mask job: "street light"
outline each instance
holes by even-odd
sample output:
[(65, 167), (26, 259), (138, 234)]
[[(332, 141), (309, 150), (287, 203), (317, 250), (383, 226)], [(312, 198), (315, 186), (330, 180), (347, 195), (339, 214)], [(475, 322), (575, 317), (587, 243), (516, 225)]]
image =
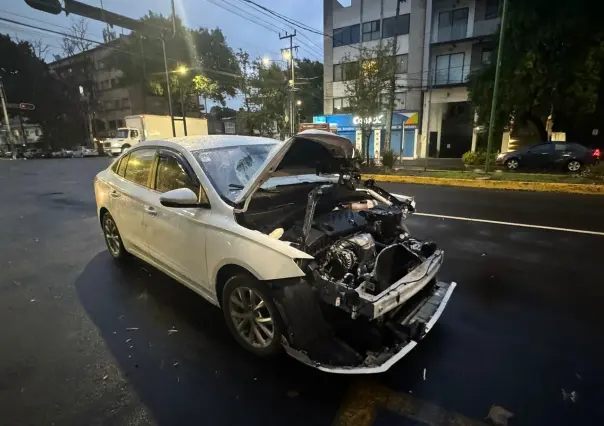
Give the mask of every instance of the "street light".
[(264, 57), (262, 60), (263, 64), (266, 66), (268, 66), (269, 65), (271, 61), (268, 57)]
[(302, 104), (302, 100), (297, 100), (296, 103), (297, 106), (301, 106)]
[(291, 52), (288, 50), (283, 50), (283, 53), (282, 54), (285, 59), (288, 60), (291, 58)]
[(176, 72), (183, 76), (187, 74), (189, 70), (188, 69), (185, 65), (180, 65), (176, 70)]

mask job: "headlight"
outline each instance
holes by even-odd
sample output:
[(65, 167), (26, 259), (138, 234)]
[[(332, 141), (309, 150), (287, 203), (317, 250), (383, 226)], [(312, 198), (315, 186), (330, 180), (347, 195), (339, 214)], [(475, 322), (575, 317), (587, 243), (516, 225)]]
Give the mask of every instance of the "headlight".
[(498, 159), (502, 159), (504, 158), (506, 154), (505, 153), (501, 153), (497, 155), (497, 159), (500, 160)]

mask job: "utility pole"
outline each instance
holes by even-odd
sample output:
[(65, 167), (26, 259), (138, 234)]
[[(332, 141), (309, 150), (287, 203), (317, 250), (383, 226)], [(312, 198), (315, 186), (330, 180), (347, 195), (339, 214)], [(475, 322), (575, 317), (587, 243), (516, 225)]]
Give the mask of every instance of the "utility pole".
[(163, 37), (161, 38), (162, 44), (163, 56), (165, 69), (166, 87), (168, 98), (169, 113), (171, 120), (172, 129), (173, 137), (176, 137), (175, 125), (174, 120), (170, 90), (170, 81), (168, 68), (167, 61), (165, 43), (165, 38)]
[(296, 133), (295, 130), (295, 101), (294, 97), (295, 85), (295, 74), (294, 51), (294, 47), (296, 50), (299, 46), (293, 46), (293, 39), (296, 35), (296, 30), (294, 30), (293, 34), (288, 34), (286, 31), (284, 36), (279, 35), (280, 40), (284, 39), (289, 38), (290, 48), (281, 50), (288, 50), (290, 58), (291, 79), (289, 83), (290, 87), (290, 91), (289, 114), (288, 112), (290, 127), (290, 136), (292, 136)]
[(500, 71), (502, 60), (502, 55), (504, 43), (506, 18), (508, 7), (508, 0), (504, 0), (503, 5), (503, 9), (500, 30), (499, 42), (497, 54), (496, 72), (495, 77), (494, 86), (489, 125), (487, 148), (485, 163), (485, 173), (488, 173), (490, 168), (490, 155), (492, 150), (492, 146), (494, 133), (494, 125), (496, 118), (496, 109), (498, 97), (500, 78)]
[[(388, 107), (386, 121), (385, 141), (384, 145), (385, 151), (391, 150), (391, 131), (393, 116), (395, 92), (396, 78), (396, 67), (393, 71), (390, 82), (388, 102)], [(397, 0), (395, 19), (395, 28), (392, 52), (392, 59), (394, 62), (398, 48), (397, 44), (398, 38), (398, 21), (400, 13), (400, 3), (407, 0)], [(404, 139), (404, 133), (401, 133), (401, 138)], [(401, 153), (401, 159), (402, 157), (402, 151)]]
[(0, 95), (2, 106), (5, 123), (6, 129), (7, 140), (9, 141), (11, 148), (12, 158), (16, 160), (16, 152), (12, 135), (6, 106), (7, 102), (3, 83), (0, 77)]

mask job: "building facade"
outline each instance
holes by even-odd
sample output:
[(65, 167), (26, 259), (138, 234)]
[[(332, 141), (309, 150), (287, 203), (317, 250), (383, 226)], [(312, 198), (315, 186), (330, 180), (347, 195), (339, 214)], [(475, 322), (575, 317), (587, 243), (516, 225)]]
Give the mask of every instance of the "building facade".
[[(324, 75), (324, 111), (326, 121), (334, 121), (328, 117), (337, 114), (351, 114), (354, 121), (354, 111), (350, 111), (346, 95), (346, 60), (354, 57), (360, 45), (370, 48), (397, 37), (396, 60), (399, 68), (396, 76), (395, 113), (409, 117), (419, 114), (419, 124), (409, 123), (406, 131), (415, 130), (414, 125), (418, 127), (412, 149), (406, 133), (397, 128), (393, 119), (391, 148), (404, 158), (432, 157), (457, 158), (467, 151), (475, 148), (478, 135), (474, 125), (474, 111), (468, 100), (467, 81), (471, 72), (488, 63), (494, 50), (493, 37), (500, 24), (500, 0), (401, 0), (398, 20), (396, 16), (397, 0), (324, 0)], [(383, 133), (372, 135), (372, 156), (376, 150), (375, 138), (383, 139)]]
[[(44, 143), (42, 127), (36, 123), (31, 123), (26, 120), (10, 119), (9, 123), (11, 131), (12, 139), (16, 147), (22, 150), (29, 148), (45, 148)], [(10, 142), (7, 134), (8, 130), (5, 122), (3, 120), (0, 124), (0, 152), (6, 151), (10, 149)]]
[(120, 38), (86, 51), (56, 61), (49, 64), (50, 69), (60, 78), (68, 80), (79, 86), (83, 113), (87, 122), (89, 133), (97, 137), (109, 131), (125, 126), (124, 118), (129, 115), (140, 114), (149, 114), (166, 115), (168, 110), (168, 103), (163, 97), (150, 94), (142, 84), (135, 84), (126, 86), (120, 83), (121, 71), (110, 66), (109, 57), (115, 48), (119, 48), (120, 44), (129, 43), (128, 36)]

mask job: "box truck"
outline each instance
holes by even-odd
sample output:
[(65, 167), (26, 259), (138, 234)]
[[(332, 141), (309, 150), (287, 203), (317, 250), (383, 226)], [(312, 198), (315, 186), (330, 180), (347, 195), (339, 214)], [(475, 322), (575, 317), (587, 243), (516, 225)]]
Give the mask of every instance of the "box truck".
[[(115, 137), (107, 139), (103, 142), (103, 149), (105, 153), (112, 155), (117, 155), (134, 146), (141, 142), (149, 140), (168, 139), (173, 137), (172, 125), (170, 116), (146, 115), (134, 115), (125, 117), (126, 127), (118, 128)], [(208, 135), (207, 119), (186, 117), (187, 136), (200, 135)], [(174, 122), (177, 137), (185, 135), (183, 122), (180, 120)]]

